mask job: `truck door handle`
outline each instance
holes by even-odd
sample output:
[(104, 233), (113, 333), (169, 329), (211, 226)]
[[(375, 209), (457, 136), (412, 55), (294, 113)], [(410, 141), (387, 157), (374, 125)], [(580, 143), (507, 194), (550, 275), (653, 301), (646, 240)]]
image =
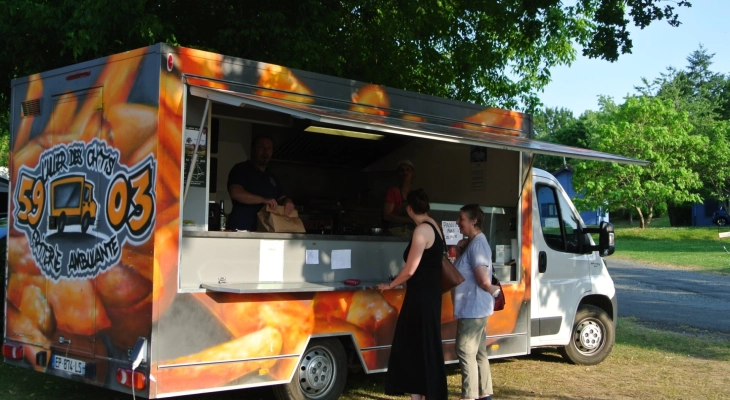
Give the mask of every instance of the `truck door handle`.
[(539, 252), (538, 261), (538, 269), (539, 273), (544, 273), (546, 272), (547, 264), (547, 258), (546, 253), (545, 251), (541, 251)]

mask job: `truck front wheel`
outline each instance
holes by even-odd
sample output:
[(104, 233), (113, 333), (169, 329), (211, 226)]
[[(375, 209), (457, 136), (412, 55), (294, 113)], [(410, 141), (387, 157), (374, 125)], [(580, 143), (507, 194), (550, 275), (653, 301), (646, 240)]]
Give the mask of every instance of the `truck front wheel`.
[(273, 387), (276, 398), (280, 400), (334, 400), (339, 398), (344, 388), (347, 377), (347, 360), (345, 351), (340, 341), (335, 338), (313, 339), (308, 346), (297, 367), (290, 383)]
[(91, 223), (91, 218), (89, 213), (88, 212), (84, 214), (84, 215), (81, 222), (81, 229), (82, 233), (86, 233)]
[(614, 344), (615, 338), (615, 331), (613, 323), (605, 311), (595, 306), (589, 305), (583, 305), (577, 311), (571, 335), (571, 340), (569, 344), (558, 349), (562, 356), (571, 363), (582, 365), (594, 365), (603, 361), (610, 353)]

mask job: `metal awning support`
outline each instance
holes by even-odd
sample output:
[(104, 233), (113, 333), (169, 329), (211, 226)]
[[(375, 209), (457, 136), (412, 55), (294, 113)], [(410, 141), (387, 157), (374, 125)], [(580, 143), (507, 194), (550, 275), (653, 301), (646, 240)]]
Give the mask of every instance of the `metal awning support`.
[(203, 132), (204, 126), (207, 120), (207, 115), (212, 103), (210, 99), (206, 99), (206, 104), (200, 125), (199, 126), (199, 131), (194, 149), (193, 156), (190, 163), (188, 170), (188, 174), (185, 187), (183, 201), (184, 205), (188, 194), (191, 183), (194, 167), (197, 161), (198, 151)]
[(528, 179), (531, 175), (532, 166), (533, 166), (536, 156), (536, 154), (532, 153), (534, 154), (529, 154), (530, 159), (528, 167), (525, 172), (524, 170), (523, 173), (523, 178), (522, 183), (518, 196), (518, 200), (520, 199), (523, 192)]

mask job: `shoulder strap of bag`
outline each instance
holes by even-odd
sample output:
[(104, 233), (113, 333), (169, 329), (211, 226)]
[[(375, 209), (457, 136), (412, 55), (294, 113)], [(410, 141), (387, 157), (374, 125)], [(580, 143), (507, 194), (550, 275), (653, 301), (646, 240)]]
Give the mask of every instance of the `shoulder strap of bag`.
[(427, 221), (425, 222), (427, 223), (433, 227), (437, 236), (442, 239), (443, 247), (443, 253), (448, 259), (447, 246), (445, 240), (445, 238), (440, 234), (440, 230), (434, 225), (431, 223)]

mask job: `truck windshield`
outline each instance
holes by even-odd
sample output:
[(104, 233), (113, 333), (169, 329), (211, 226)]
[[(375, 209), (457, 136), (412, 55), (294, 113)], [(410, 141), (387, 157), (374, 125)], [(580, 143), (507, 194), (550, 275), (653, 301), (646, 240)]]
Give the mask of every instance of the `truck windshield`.
[(53, 188), (54, 201), (54, 208), (71, 208), (79, 206), (81, 197), (80, 196), (81, 184), (77, 182), (71, 182), (57, 185)]

